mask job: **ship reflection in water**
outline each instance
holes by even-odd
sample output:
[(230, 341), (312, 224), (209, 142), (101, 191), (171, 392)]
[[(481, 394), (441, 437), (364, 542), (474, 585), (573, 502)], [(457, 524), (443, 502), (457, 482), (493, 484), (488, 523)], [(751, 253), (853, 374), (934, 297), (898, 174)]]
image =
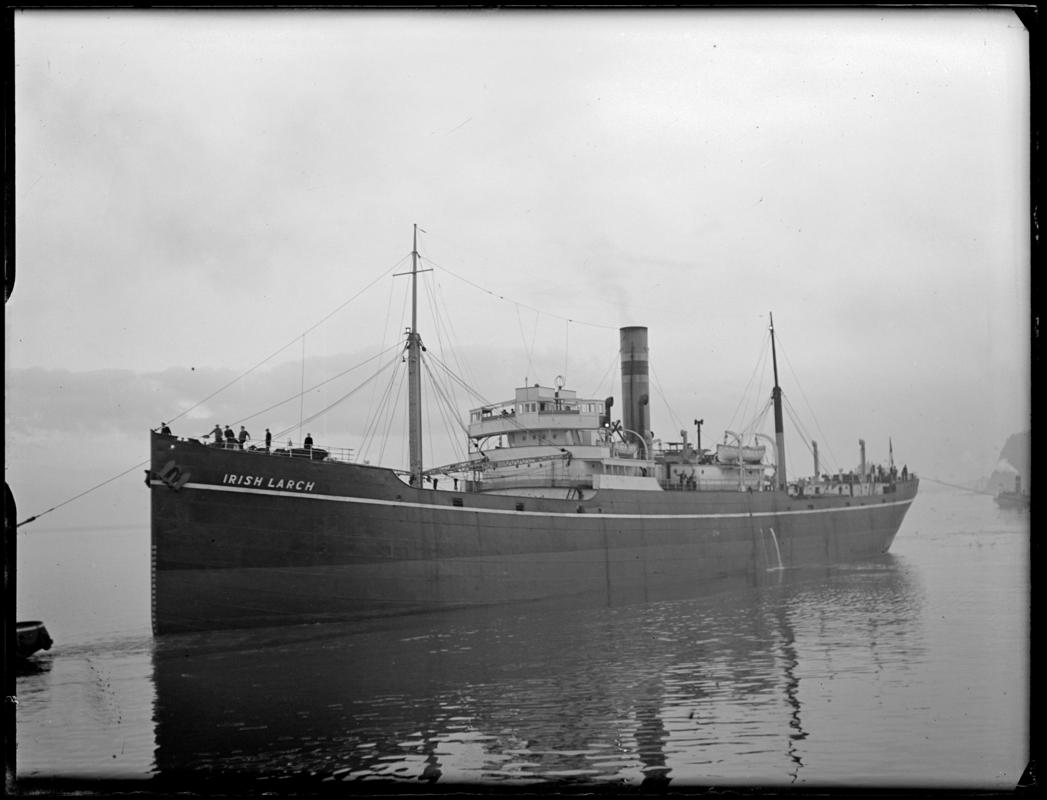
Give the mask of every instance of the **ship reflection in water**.
[[(814, 714), (820, 740), (855, 735), (825, 702), (826, 682), (868, 684), (867, 670), (888, 665), (898, 681), (920, 648), (921, 590), (904, 561), (886, 556), (860, 565), (766, 573), (757, 585), (745, 581), (716, 585), (704, 596), (603, 608), (536, 607), (431, 614), (362, 625), (336, 624), (244, 631), (218, 631), (158, 638), (154, 647), (156, 779), (174, 785), (228, 778), (320, 782), (382, 781), (406, 786), (523, 784), (657, 786), (744, 784), (785, 785), (804, 781), (804, 746)], [(836, 776), (823, 755), (815, 779), (830, 781), (848, 776), (844, 752)], [(890, 727), (889, 721), (866, 720), (862, 725)], [(800, 652), (797, 639), (811, 643)]]

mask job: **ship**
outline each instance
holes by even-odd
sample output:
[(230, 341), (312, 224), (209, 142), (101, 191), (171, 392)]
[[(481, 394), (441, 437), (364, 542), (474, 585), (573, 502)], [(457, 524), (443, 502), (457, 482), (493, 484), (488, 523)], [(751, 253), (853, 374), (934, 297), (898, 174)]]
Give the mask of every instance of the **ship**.
[(1030, 508), (1030, 495), (1022, 490), (1021, 474), (1015, 476), (1014, 490), (1010, 491), (1004, 490), (999, 492), (994, 498), (996, 503), (1000, 508), (1021, 510)]
[(907, 470), (867, 468), (863, 452), (858, 470), (820, 475), (816, 445), (813, 477), (790, 480), (786, 473), (784, 428), (772, 315), (769, 327), (774, 370), (774, 438), (765, 435), (773, 460), (765, 459), (765, 447), (728, 431), (715, 452), (700, 448), (700, 439), (663, 444), (650, 432), (648, 328), (641, 326), (620, 327), (621, 419), (613, 419), (614, 398), (586, 398), (557, 379), (552, 387), (536, 383), (516, 388), (511, 399), (470, 409), (467, 424), (467, 459), (426, 469), (422, 449), (421, 361), (424, 348), (417, 324), (417, 226), (413, 246), (411, 323), (403, 344), (408, 373), (408, 463), (404, 470), (362, 463), (336, 447), (243, 448), (216, 435), (214, 443), (151, 431), (151, 462), (145, 480), (151, 494), (151, 615), (154, 634), (375, 619), (468, 607), (580, 600), (611, 604), (655, 597), (667, 589), (685, 591), (718, 579), (872, 558), (888, 551), (918, 490), (919, 478)]

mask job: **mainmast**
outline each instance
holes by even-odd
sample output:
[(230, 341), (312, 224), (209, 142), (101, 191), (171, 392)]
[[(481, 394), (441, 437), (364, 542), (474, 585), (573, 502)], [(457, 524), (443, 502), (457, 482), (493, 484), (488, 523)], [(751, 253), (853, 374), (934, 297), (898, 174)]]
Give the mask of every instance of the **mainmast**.
[(772, 350), (772, 358), (774, 378), (774, 386), (772, 392), (774, 411), (776, 450), (776, 477), (778, 488), (783, 490), (787, 489), (787, 482), (785, 458), (784, 429), (780, 385), (779, 387), (773, 321), (773, 313), (769, 313)]

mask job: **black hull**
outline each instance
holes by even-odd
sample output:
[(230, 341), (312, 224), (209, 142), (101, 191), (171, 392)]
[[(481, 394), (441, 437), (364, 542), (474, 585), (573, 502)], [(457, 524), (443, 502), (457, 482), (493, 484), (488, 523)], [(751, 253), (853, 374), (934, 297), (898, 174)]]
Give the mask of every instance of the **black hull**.
[(17, 622), (17, 645), (16, 654), (18, 659), (27, 659), (42, 650), (49, 650), (53, 642), (44, 624), (39, 621)]
[(387, 469), (224, 449), (153, 434), (152, 467), (147, 479), (152, 495), (153, 629), (157, 633), (344, 620), (468, 606), (588, 597), (612, 603), (644, 599), (665, 590), (697, 587), (712, 579), (786, 567), (834, 563), (872, 557), (888, 550), (917, 491), (917, 480), (897, 483), (894, 493), (872, 496), (797, 498), (778, 492), (601, 491), (588, 500), (513, 497), (412, 488)]

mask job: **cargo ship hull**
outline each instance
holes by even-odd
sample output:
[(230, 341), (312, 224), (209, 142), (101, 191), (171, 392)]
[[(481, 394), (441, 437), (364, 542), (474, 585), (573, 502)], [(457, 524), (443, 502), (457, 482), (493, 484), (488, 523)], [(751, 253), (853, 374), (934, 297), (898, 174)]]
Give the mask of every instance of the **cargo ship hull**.
[(414, 488), (385, 468), (224, 448), (152, 433), (152, 463), (146, 479), (152, 494), (152, 620), (155, 633), (347, 620), (473, 606), (585, 597), (613, 603), (646, 598), (664, 590), (696, 587), (712, 579), (791, 567), (846, 562), (887, 552), (916, 493), (918, 480), (898, 481), (889, 493), (863, 496), (796, 497), (785, 492), (600, 490), (583, 499), (517, 497), (476, 492)]

